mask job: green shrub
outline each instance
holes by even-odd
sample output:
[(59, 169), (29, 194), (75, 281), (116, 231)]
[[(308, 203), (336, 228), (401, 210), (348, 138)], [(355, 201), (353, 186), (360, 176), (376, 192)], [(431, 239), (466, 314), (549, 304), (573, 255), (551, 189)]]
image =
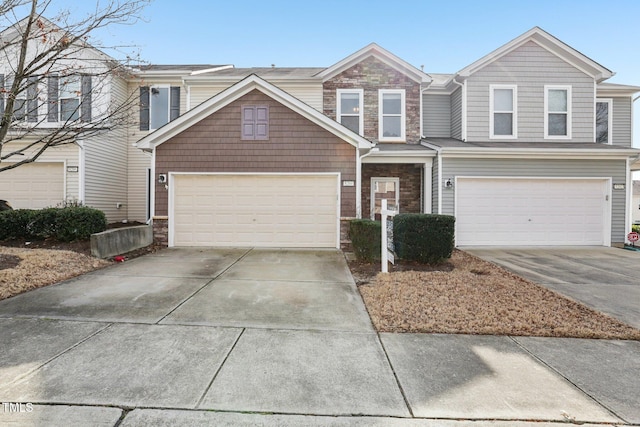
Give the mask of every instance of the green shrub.
[(58, 210), (55, 227), (57, 240), (64, 241), (84, 240), (89, 239), (91, 234), (101, 232), (105, 230), (107, 226), (107, 222), (105, 214), (99, 210), (87, 207), (67, 207)]
[(356, 258), (360, 261), (372, 262), (381, 260), (381, 222), (365, 219), (358, 219), (350, 221), (349, 235)]
[(17, 209), (15, 210), (4, 211), (0, 213), (0, 240), (14, 239), (19, 238), (32, 238), (28, 231), (28, 226), (32, 221), (36, 211), (28, 209)]
[(61, 241), (86, 240), (94, 233), (106, 230), (107, 222), (104, 213), (96, 209), (85, 207), (67, 207), (65, 208), (49, 208), (38, 210), (20, 209), (0, 212), (0, 240), (15, 239), (43, 239), (54, 237)]
[(446, 215), (422, 214), (400, 214), (394, 217), (394, 242), (396, 255), (402, 259), (416, 261), (424, 263), (435, 264), (451, 257), (454, 247), (455, 217)]
[(640, 233), (640, 224), (636, 224), (632, 225), (632, 231), (639, 233)]

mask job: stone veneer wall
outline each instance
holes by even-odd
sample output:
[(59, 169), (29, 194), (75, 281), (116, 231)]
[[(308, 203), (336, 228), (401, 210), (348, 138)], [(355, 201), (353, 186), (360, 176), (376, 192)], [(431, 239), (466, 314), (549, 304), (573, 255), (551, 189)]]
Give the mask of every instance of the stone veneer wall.
[(418, 144), (420, 140), (420, 84), (386, 64), (371, 56), (327, 81), (323, 85), (323, 113), (336, 121), (336, 89), (364, 89), (364, 137), (375, 143), (378, 143), (378, 89), (405, 89), (406, 123), (406, 143), (413, 144)]
[(362, 218), (370, 218), (371, 200), (371, 177), (377, 177), (400, 178), (400, 213), (422, 213), (421, 200), (422, 164), (363, 164), (362, 169)]

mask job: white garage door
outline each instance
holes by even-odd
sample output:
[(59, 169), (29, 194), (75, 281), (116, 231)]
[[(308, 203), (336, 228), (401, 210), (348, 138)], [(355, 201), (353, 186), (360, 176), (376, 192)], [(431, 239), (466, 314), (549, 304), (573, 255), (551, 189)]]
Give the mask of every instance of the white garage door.
[(468, 245), (607, 245), (610, 233), (609, 217), (608, 180), (592, 179), (526, 179), (510, 178), (506, 179), (458, 178), (456, 185), (456, 241), (459, 246)]
[(64, 199), (64, 163), (35, 163), (20, 166), (16, 168), (0, 172), (0, 199), (7, 200), (14, 209), (37, 209), (59, 205)]
[(173, 213), (170, 212), (170, 246), (311, 247), (338, 247), (339, 202), (338, 197), (338, 175), (217, 175), (213, 174), (181, 175), (171, 175)]

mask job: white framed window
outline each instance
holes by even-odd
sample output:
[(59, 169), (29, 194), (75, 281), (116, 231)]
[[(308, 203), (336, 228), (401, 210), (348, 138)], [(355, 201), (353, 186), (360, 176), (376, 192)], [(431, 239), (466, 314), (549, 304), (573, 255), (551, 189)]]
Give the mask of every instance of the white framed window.
[(82, 91), (81, 90), (81, 79), (79, 75), (70, 75), (72, 76), (61, 77), (59, 81), (59, 96), (60, 114), (59, 121), (63, 122), (79, 120), (80, 116), (80, 107)]
[(561, 85), (544, 85), (544, 139), (571, 139), (572, 118), (571, 114), (572, 104), (572, 95), (571, 86)]
[(336, 100), (337, 100), (336, 113), (337, 121), (354, 132), (362, 136), (364, 124), (363, 123), (363, 98), (364, 96), (363, 89), (337, 89)]
[(385, 89), (379, 89), (379, 141), (398, 141), (403, 142), (406, 140), (405, 125), (406, 120), (405, 101), (405, 90)]
[(169, 122), (170, 112), (170, 89), (169, 85), (164, 86), (154, 86), (150, 87), (149, 114), (150, 120), (149, 124), (151, 130), (160, 128), (161, 127)]
[(517, 85), (490, 85), (490, 138), (495, 139), (512, 139), (517, 138)]
[(603, 99), (596, 99), (595, 110), (595, 143), (612, 144), (612, 128), (613, 106), (613, 99), (609, 98)]
[(399, 178), (395, 177), (371, 177), (371, 200), (370, 217), (374, 220), (380, 220), (381, 216), (380, 213), (381, 211), (382, 199), (387, 199), (389, 209), (399, 210), (399, 198), (400, 194), (399, 183)]

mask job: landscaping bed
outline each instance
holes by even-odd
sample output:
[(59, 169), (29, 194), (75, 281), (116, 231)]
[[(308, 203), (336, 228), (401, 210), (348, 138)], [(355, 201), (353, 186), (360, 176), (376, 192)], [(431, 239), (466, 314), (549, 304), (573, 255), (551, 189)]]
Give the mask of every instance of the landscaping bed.
[(381, 263), (369, 264), (352, 261), (350, 267), (375, 328), (381, 332), (445, 333), (561, 337), (640, 340), (640, 330), (634, 328), (534, 283), (513, 274), (504, 269), (462, 251), (455, 250), (450, 260), (442, 264), (433, 266), (401, 263), (393, 267), (388, 274), (379, 273)]

